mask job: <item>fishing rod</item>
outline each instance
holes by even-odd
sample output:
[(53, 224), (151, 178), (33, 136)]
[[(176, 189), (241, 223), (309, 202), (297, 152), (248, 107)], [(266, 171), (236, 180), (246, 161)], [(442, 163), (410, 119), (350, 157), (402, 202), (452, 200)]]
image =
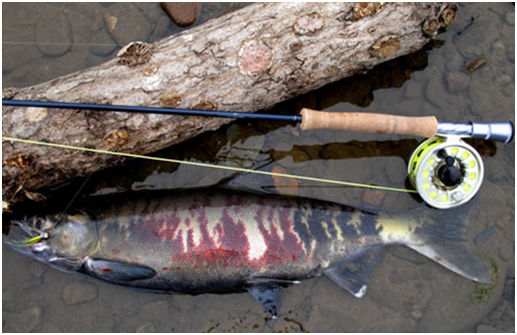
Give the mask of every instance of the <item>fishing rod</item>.
[(120, 112), (143, 113), (230, 118), (296, 122), (301, 124), (301, 129), (315, 129), (319, 128), (338, 129), (361, 132), (368, 132), (411, 135), (426, 137), (432, 137), (437, 135), (446, 136), (452, 135), (498, 141), (509, 143), (513, 137), (513, 126), (512, 122), (463, 123), (439, 122), (434, 116), (426, 117), (408, 117), (383, 114), (363, 113), (343, 113), (318, 111), (306, 108), (302, 108), (300, 115), (283, 115), (239, 112), (158, 107), (80, 103), (47, 101), (17, 100), (2, 99), (2, 106), (32, 107), (66, 109), (93, 110)]
[(513, 122), (473, 122), (463, 123), (439, 122), (435, 116), (412, 117), (370, 113), (340, 112), (326, 112), (305, 108), (301, 109), (300, 115), (281, 115), (237, 112), (156, 107), (43, 101), (2, 99), (2, 105), (8, 106), (54, 108), (164, 114), (175, 115), (192, 115), (196, 116), (279, 121), (299, 122), (302, 130), (315, 129), (336, 129), (360, 132), (409, 135), (429, 138), (416, 148), (409, 161), (408, 170), (409, 179), (425, 202), (436, 208), (449, 208), (458, 206), (470, 200), (480, 188), (484, 175), (483, 162), (478, 152), (461, 139), (466, 138), (475, 138), (509, 143), (513, 138), (514, 131)]

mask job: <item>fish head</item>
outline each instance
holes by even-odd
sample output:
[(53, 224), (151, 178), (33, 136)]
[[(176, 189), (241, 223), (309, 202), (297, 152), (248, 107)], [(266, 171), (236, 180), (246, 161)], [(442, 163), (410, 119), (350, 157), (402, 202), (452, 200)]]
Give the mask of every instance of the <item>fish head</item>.
[(97, 227), (94, 222), (85, 215), (81, 214), (74, 215), (53, 215), (26, 217), (20, 220), (14, 220), (10, 222), (9, 232), (3, 239), (6, 244), (13, 249), (18, 252), (63, 270), (77, 270), (85, 259), (94, 251), (97, 245), (98, 237)]

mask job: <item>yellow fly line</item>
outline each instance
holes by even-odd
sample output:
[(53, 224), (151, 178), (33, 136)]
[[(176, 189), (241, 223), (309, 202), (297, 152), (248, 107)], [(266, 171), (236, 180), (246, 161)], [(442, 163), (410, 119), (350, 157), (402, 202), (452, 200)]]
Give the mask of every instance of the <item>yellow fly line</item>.
[(21, 143), (44, 146), (66, 149), (103, 154), (150, 160), (173, 163), (182, 164), (200, 167), (212, 168), (247, 173), (257, 174), (280, 177), (291, 178), (302, 180), (355, 187), (366, 188), (409, 193), (419, 193), (415, 190), (366, 184), (328, 179), (305, 176), (255, 170), (243, 168), (211, 164), (207, 163), (187, 161), (168, 158), (157, 157), (134, 154), (130, 153), (118, 152), (100, 149), (87, 148), (75, 146), (37, 141), (6, 137), (2, 137), (3, 141), (17, 142)]

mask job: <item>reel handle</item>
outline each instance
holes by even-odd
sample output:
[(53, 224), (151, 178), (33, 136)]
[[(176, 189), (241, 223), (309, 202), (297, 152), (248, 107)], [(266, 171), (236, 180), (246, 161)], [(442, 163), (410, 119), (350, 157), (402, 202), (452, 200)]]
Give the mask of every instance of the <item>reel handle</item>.
[(301, 130), (312, 129), (319, 129), (323, 128), (330, 129), (337, 129), (361, 132), (395, 134), (400, 134), (427, 137), (432, 137), (436, 134), (438, 127), (438, 122), (435, 116), (417, 117), (398, 116), (385, 114), (346, 112), (341, 113), (320, 111), (307, 108), (302, 108), (300, 114), (302, 115)]

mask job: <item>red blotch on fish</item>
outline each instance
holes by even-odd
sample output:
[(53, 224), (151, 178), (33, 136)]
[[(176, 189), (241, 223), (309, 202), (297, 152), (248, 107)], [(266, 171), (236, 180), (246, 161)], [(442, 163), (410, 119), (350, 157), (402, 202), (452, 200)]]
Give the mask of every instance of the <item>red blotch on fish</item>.
[[(308, 257), (304, 251), (303, 244), (294, 233), (292, 227), (294, 223), (291, 214), (292, 208), (280, 203), (274, 206), (270, 206), (263, 204), (259, 208), (254, 217), (255, 222), (247, 223), (256, 225), (266, 245), (264, 252), (259, 258), (250, 259), (250, 245), (246, 229), (246, 223), (242, 221), (237, 213), (245, 213), (244, 200), (241, 196), (233, 196), (226, 199), (221, 218), (212, 227), (212, 231), (209, 231), (205, 204), (211, 203), (203, 197), (188, 209), (189, 217), (183, 218), (183, 222), (187, 227), (192, 224), (186, 231), (178, 230), (182, 220), (179, 209), (175, 208), (160, 217), (156, 215), (144, 216), (138, 229), (148, 236), (153, 236), (166, 243), (170, 250), (170, 265), (186, 262), (194, 267), (207, 267), (216, 265), (226, 267), (248, 267), (265, 268), (281, 263), (289, 263), (299, 259), (304, 259)], [(198, 225), (200, 236), (194, 236), (194, 229), (193, 225)]]
[(114, 248), (111, 250), (113, 254), (119, 254), (121, 251), (118, 249)]
[(112, 270), (108, 268), (103, 268), (102, 271), (105, 272), (109, 272)]

